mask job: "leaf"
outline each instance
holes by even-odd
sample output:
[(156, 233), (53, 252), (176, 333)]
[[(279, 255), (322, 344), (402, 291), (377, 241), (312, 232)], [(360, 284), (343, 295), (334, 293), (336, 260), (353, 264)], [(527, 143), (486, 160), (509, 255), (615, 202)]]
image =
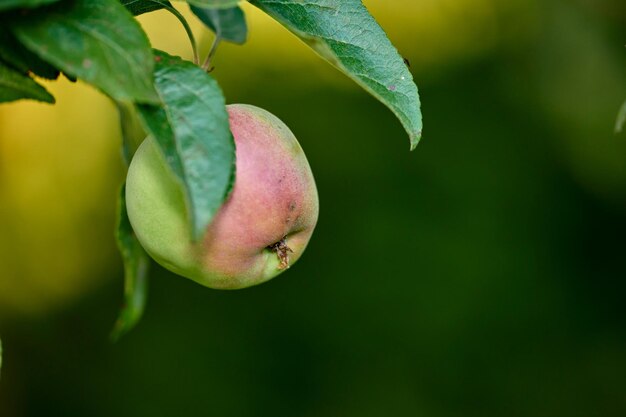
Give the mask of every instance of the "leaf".
[(221, 39), (232, 42), (237, 44), (241, 44), (245, 43), (247, 36), (247, 26), (244, 13), (240, 7), (236, 7), (225, 9), (219, 9), (203, 8), (191, 5), (190, 7), (193, 13), (210, 29)]
[(166, 0), (121, 0), (123, 5), (135, 16), (161, 9), (165, 9), (174, 15), (181, 23), (190, 41), (193, 53), (195, 63), (198, 63), (198, 55), (196, 43), (193, 32), (184, 16)]
[(121, 0), (121, 2), (133, 15), (137, 16), (146, 13), (154, 11), (167, 7), (172, 7), (171, 2), (164, 0)]
[(219, 8), (217, 9), (231, 8), (237, 6), (241, 0), (185, 0), (191, 5), (192, 5), (204, 8)]
[[(196, 44), (193, 33), (188, 23), (185, 18), (177, 9), (173, 7), (169, 1), (163, 0), (121, 0), (121, 3), (135, 16), (162, 9), (166, 9), (176, 17), (182, 24), (190, 40), (193, 51), (194, 58), (194, 62), (198, 63), (198, 56)], [(223, 0), (211, 2), (211, 3), (221, 4)]]
[(271, 16), (304, 41), (318, 53), (392, 110), (401, 122), (409, 135), (412, 150), (417, 144), (421, 136), (422, 122), (418, 92), (412, 77), (403, 59), (391, 43), (382, 29), (359, 0), (250, 0), (250, 2)]
[(134, 101), (152, 103), (158, 103), (158, 97), (152, 83), (153, 57), (147, 37), (139, 25), (128, 11), (116, 0), (78, 0), (62, 3), (58, 7), (48, 8), (44, 11), (30, 13), (27, 19), (18, 20), (13, 27), (14, 32), (20, 41), (39, 56), (69, 74), (96, 86), (116, 101)]
[(122, 152), (124, 160), (127, 166), (129, 165), (136, 150), (146, 136), (145, 132), (138, 117), (133, 104), (116, 102), (120, 119), (120, 125), (122, 136)]
[(50, 79), (54, 79), (58, 78), (60, 71), (50, 64), (44, 61), (36, 55), (24, 47), (14, 36), (11, 32), (4, 28), (0, 28), (0, 58), (5, 62), (20, 72), (26, 74), (30, 72), (43, 78)]
[(116, 233), (117, 244), (122, 256), (124, 265), (124, 303), (110, 337), (115, 341), (128, 332), (138, 323), (144, 312), (147, 298), (148, 274), (150, 263), (150, 258), (140, 244), (135, 235), (127, 215), (125, 200), (125, 186), (122, 186), (118, 207), (118, 223)]
[(621, 106), (618, 112), (618, 113), (615, 126), (615, 133), (617, 134), (622, 132), (623, 127), (626, 122), (626, 101), (624, 101)]
[(48, 4), (50, 4), (60, 1), (58, 0), (2, 0), (0, 3), (0, 11), (12, 9), (17, 8), (32, 8)]
[(235, 158), (235, 148), (233, 138), (229, 128), (229, 121), (222, 93), (216, 81), (209, 75), (198, 67), (177, 57), (173, 57), (159, 51), (155, 51), (157, 62), (155, 70), (155, 84), (164, 106), (138, 105), (139, 115), (146, 129), (156, 140), (172, 171), (181, 182), (187, 199), (187, 207), (193, 241), (201, 238), (213, 217), (230, 192), (234, 180)]
[(22, 74), (14, 70), (0, 62), (0, 103), (4, 102), (8, 102), (20, 99), (32, 99), (49, 103), (54, 103), (55, 99), (46, 89), (27, 75)]

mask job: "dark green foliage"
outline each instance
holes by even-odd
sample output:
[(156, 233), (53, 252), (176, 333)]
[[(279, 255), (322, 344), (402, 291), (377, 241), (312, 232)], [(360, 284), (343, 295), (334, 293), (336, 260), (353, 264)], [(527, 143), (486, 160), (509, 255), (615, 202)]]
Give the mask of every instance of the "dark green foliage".
[(241, 0), (186, 0), (190, 5), (194, 5), (199, 7), (208, 8), (213, 8), (224, 9), (233, 7), (237, 5)]
[(0, 59), (7, 63), (15, 69), (25, 74), (30, 72), (40, 77), (53, 80), (58, 78), (60, 71), (50, 64), (40, 58), (35, 54), (30, 51), (16, 39), (14, 35), (6, 28), (0, 28)]
[(150, 263), (150, 258), (142, 247), (134, 234), (126, 212), (125, 195), (125, 187), (123, 186), (120, 193), (118, 205), (118, 221), (116, 233), (116, 241), (124, 262), (124, 303), (111, 336), (114, 341), (132, 329), (139, 321), (144, 312), (147, 298), (148, 275)]
[(219, 9), (203, 8), (191, 5), (191, 9), (195, 15), (221, 39), (238, 44), (244, 44), (247, 38), (247, 26), (244, 13), (240, 7), (236, 7), (225, 9)]
[(59, 0), (2, 0), (0, 3), (0, 12), (3, 11), (13, 9), (27, 9), (54, 3), (59, 2)]
[(49, 103), (55, 103), (54, 97), (42, 86), (34, 81), (32, 78), (17, 71), (0, 61), (0, 103), (12, 101), (20, 99), (32, 99)]
[(38, 55), (70, 75), (74, 76), (97, 87), (115, 100), (124, 102), (133, 101), (154, 103), (159, 101), (152, 82), (153, 61), (148, 39), (139, 25), (128, 11), (116, 0), (77, 0), (73, 2), (62, 3), (58, 6), (30, 14), (27, 19), (20, 20), (13, 27), (14, 32), (19, 40)]
[(166, 0), (121, 0), (121, 3), (135, 16), (154, 11), (161, 9), (165, 7), (172, 7), (171, 3)]

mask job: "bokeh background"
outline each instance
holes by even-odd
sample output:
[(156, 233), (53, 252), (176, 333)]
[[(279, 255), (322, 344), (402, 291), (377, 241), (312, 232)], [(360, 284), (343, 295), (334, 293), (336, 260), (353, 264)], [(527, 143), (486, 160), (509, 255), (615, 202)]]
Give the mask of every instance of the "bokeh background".
[[(0, 330), (4, 351), (0, 396), (0, 416), (218, 416), (222, 417), (541, 416), (626, 416), (626, 133), (613, 133), (617, 110), (626, 96), (626, 4), (621, 0), (374, 0), (364, 1), (408, 60), (422, 94), (425, 134), (416, 151), (409, 152), (408, 138), (390, 112), (275, 23), (246, 4), (251, 35), (245, 47), (221, 45), (214, 70), (229, 102), (252, 103), (274, 112), (292, 128), (306, 151), (319, 187), (322, 217), (305, 256), (291, 271), (260, 287), (235, 292), (213, 291), (157, 268), (152, 272), (148, 308), (139, 327), (114, 345), (107, 339), (122, 300), (122, 267), (113, 240), (115, 198), (124, 173), (119, 150), (120, 136), (115, 108), (99, 93), (84, 85), (61, 81), (49, 84), (59, 103), (55, 106), (26, 102), (0, 106)], [(155, 46), (189, 58), (191, 49), (174, 17), (159, 11), (141, 19)], [(193, 21), (205, 52), (211, 36)]]

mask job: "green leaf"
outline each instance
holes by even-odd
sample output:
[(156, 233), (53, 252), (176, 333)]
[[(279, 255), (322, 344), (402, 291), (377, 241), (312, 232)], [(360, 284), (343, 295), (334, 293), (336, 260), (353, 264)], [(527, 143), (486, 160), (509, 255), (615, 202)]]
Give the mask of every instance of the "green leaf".
[(5, 62), (20, 72), (26, 74), (30, 72), (46, 79), (54, 79), (58, 78), (60, 71), (50, 64), (44, 61), (36, 55), (24, 47), (14, 36), (11, 32), (4, 28), (0, 28), (0, 58)]
[(219, 9), (230, 8), (237, 6), (241, 0), (185, 0), (191, 5), (192, 5), (204, 8), (215, 8)]
[(58, 0), (0, 0), (0, 11), (12, 9), (17, 8), (32, 8), (48, 4), (50, 4), (60, 1)]
[(626, 122), (626, 101), (624, 101), (621, 106), (618, 112), (618, 115), (616, 120), (615, 129), (615, 133), (621, 133), (624, 125)]
[(131, 330), (140, 320), (144, 312), (147, 298), (148, 274), (150, 263), (150, 258), (140, 244), (133, 231), (127, 215), (125, 199), (125, 186), (122, 186), (118, 207), (118, 222), (116, 234), (117, 244), (122, 256), (124, 265), (124, 303), (111, 335), (113, 340), (117, 340), (123, 335)]
[(198, 63), (198, 56), (196, 43), (193, 32), (184, 16), (166, 0), (121, 0), (123, 5), (135, 16), (161, 9), (165, 9), (174, 15), (181, 23), (190, 41), (193, 53), (195, 63)]
[(244, 13), (240, 7), (236, 7), (225, 9), (219, 9), (203, 8), (191, 5), (190, 7), (193, 13), (210, 29), (221, 39), (232, 42), (237, 44), (241, 44), (245, 43), (247, 36), (247, 27)]
[(20, 73), (0, 62), (0, 103), (4, 102), (8, 102), (20, 99), (32, 99), (49, 103), (54, 103), (55, 99), (45, 88), (26, 75)]
[(121, 3), (135, 16), (154, 11), (167, 7), (172, 7), (170, 2), (165, 0), (121, 0)]
[(120, 125), (122, 136), (122, 154), (127, 166), (129, 165), (135, 152), (146, 135), (140, 120), (137, 115), (134, 104), (128, 103), (124, 103), (116, 102), (120, 119)]
[(391, 43), (382, 29), (359, 0), (250, 0), (250, 2), (271, 16), (304, 41), (319, 54), (355, 81), (393, 111), (403, 125), (409, 136), (412, 150), (417, 144), (421, 136), (422, 122), (418, 92), (412, 77), (403, 59)]
[(78, 0), (69, 2), (64, 2), (57, 7), (48, 8), (44, 11), (37, 10), (29, 14), (28, 19), (20, 19), (13, 27), (14, 32), (20, 41), (39, 56), (69, 74), (96, 86), (116, 101), (134, 101), (150, 103), (158, 103), (158, 97), (152, 83), (153, 58), (148, 39), (139, 25), (128, 11), (116, 0)]
[(233, 138), (229, 128), (229, 121), (222, 93), (216, 81), (209, 75), (198, 67), (177, 57), (173, 57), (159, 51), (155, 51), (157, 62), (155, 70), (155, 84), (164, 106), (139, 105), (138, 111), (146, 129), (156, 140), (172, 171), (181, 182), (186, 195), (188, 216), (194, 240), (200, 239), (214, 216), (230, 192), (234, 180), (235, 158), (235, 148)]

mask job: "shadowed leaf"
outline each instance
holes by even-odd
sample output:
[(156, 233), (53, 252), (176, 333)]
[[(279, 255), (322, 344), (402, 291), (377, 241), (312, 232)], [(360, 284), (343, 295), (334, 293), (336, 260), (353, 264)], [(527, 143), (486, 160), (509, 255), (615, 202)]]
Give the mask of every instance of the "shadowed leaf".
[(247, 25), (245, 20), (245, 16), (241, 8), (237, 7), (225, 9), (213, 9), (197, 7), (192, 5), (191, 9), (196, 16), (221, 39), (238, 44), (245, 43), (247, 36)]
[(133, 101), (153, 103), (159, 102), (152, 81), (153, 59), (148, 39), (139, 25), (128, 11), (116, 0), (77, 0), (72, 2), (64, 2), (57, 6), (41, 11), (37, 10), (29, 14), (28, 18), (20, 20), (13, 26), (13, 30), (19, 40), (31, 50), (63, 71), (95, 86), (117, 101)]
[(20, 72), (26, 74), (29, 72), (46, 79), (54, 79), (58, 78), (60, 71), (56, 68), (43, 60), (27, 49), (16, 39), (12, 33), (5, 28), (0, 28), (0, 58), (5, 62)]
[(149, 268), (151, 260), (135, 236), (126, 212), (125, 195), (125, 186), (123, 186), (119, 197), (118, 212), (118, 223), (116, 233), (117, 244), (123, 259), (124, 267), (124, 303), (110, 337), (115, 341), (135, 327), (141, 318), (145, 309), (147, 297), (148, 275)]
[(32, 8), (45, 5), (54, 3), (60, 0), (2, 0), (0, 3), (0, 11), (19, 8)]
[(20, 99), (32, 99), (49, 103), (54, 103), (55, 99), (46, 89), (27, 75), (22, 74), (9, 67), (0, 61), (0, 103), (14, 101)]
[(221, 8), (219, 9), (227, 8), (231, 8), (237, 6), (241, 0), (185, 0), (191, 5), (207, 8)]
[(169, 7), (172, 7), (170, 2), (165, 0), (121, 0), (121, 3), (135, 16)]
[(144, 129), (139, 119), (134, 105), (129, 103), (122, 103), (116, 102), (120, 120), (120, 128), (122, 136), (122, 155), (128, 167), (136, 150), (146, 136)]

